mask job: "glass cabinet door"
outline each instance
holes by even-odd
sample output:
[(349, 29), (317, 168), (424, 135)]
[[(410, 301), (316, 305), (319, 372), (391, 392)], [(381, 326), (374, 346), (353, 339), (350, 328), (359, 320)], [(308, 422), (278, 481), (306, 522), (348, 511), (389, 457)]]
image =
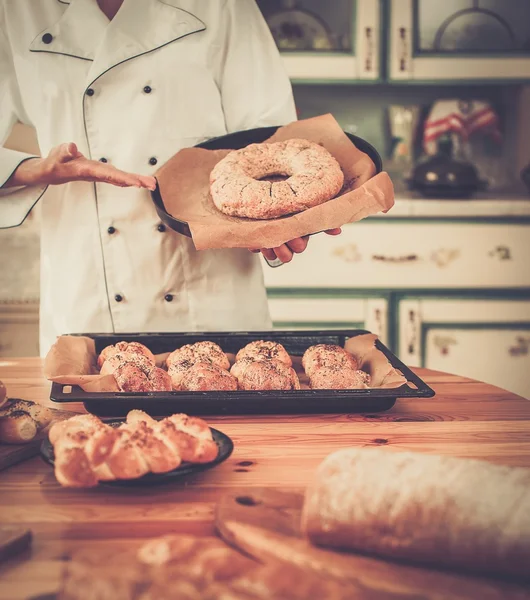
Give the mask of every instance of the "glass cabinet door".
[(390, 72), (393, 79), (475, 79), (500, 78), (525, 79), (530, 77), (530, 2), (513, 0), (406, 0), (391, 0), (391, 15)]
[(380, 8), (378, 0), (334, 0), (330, 3), (319, 0), (256, 0), (265, 18), (283, 58), (290, 77), (294, 80), (332, 80), (377, 79), (379, 75), (379, 18)]

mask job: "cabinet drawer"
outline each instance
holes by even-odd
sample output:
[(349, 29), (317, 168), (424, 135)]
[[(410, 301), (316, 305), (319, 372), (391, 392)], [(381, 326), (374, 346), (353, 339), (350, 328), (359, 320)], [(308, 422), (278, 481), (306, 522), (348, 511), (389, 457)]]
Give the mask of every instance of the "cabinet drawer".
[(307, 298), (292, 296), (269, 298), (269, 307), (274, 327), (280, 329), (366, 329), (376, 334), (386, 343), (387, 339), (387, 300), (383, 298)]
[(359, 288), (462, 288), (483, 287), (494, 288), (530, 286), (530, 270), (526, 261), (530, 253), (530, 225), (410, 222), (388, 221), (382, 223), (370, 220), (344, 226), (342, 235), (334, 237), (322, 234), (313, 236), (307, 251), (288, 264), (275, 269), (265, 268), (266, 285), (271, 288), (320, 287)]

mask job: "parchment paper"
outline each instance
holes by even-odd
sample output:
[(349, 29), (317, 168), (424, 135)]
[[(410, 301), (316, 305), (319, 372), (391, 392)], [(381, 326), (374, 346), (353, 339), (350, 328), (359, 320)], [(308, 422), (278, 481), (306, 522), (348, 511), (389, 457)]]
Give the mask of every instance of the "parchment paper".
[(394, 190), (389, 175), (384, 172), (375, 175), (376, 168), (369, 156), (358, 149), (348, 138), (332, 115), (328, 114), (310, 119), (298, 121), (280, 128), (265, 144), (295, 138), (305, 139), (321, 144), (338, 160), (345, 177), (345, 183), (339, 195), (328, 202), (291, 216), (270, 220), (256, 220), (231, 217), (220, 212), (213, 203), (210, 193), (209, 175), (216, 163), (228, 154), (230, 150), (208, 150), (200, 148), (188, 148), (181, 150), (157, 171), (156, 176), (167, 212), (176, 218), (189, 224), (196, 250), (219, 248), (274, 248), (292, 239), (355, 222), (382, 211), (386, 212), (394, 205)]
[[(119, 390), (112, 375), (99, 375), (94, 340), (88, 337), (76, 336), (62, 336), (57, 339), (45, 359), (44, 368), (44, 375), (51, 381), (66, 385), (77, 385), (87, 392), (115, 392)], [(346, 350), (352, 353), (358, 361), (361, 369), (368, 373), (371, 377), (371, 387), (386, 388), (395, 388), (407, 382), (406, 378), (392, 367), (383, 353), (375, 347), (376, 335), (372, 334), (364, 334), (349, 339), (345, 345)], [(308, 379), (301, 366), (301, 357), (292, 356), (294, 366), (299, 376), (302, 389), (308, 389)], [(163, 367), (169, 353), (155, 355), (157, 366)], [(235, 359), (235, 355), (227, 354), (232, 365)]]

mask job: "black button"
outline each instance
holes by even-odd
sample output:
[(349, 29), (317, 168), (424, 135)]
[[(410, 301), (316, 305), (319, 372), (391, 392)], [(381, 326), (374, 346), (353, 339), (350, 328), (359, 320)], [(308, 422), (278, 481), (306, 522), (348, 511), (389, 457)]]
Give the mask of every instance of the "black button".
[(42, 37), (42, 42), (46, 44), (50, 44), (52, 42), (53, 38), (52, 34), (48, 33), (45, 33)]
[(111, 226), (109, 226), (107, 230), (108, 234), (112, 235), (112, 233), (113, 235), (116, 231), (115, 227)]
[(115, 297), (115, 301), (117, 302), (121, 302), (123, 300), (123, 296), (119, 294), (116, 294)]
[(98, 160), (103, 163), (107, 163), (108, 162), (107, 158), (103, 157)]
[(158, 161), (157, 161), (156, 157), (151, 157), (149, 160), (149, 164), (154, 165), (156, 165)]
[(151, 93), (152, 89), (151, 87), (147, 85), (143, 89), (144, 93), (148, 94)]
[(172, 302), (173, 298), (174, 298), (172, 294), (166, 294), (164, 298), (166, 302)]
[(157, 227), (158, 231), (161, 232), (165, 232), (166, 230), (166, 226), (163, 224), (159, 224)]
[(86, 94), (91, 97), (92, 96), (93, 96), (95, 92), (94, 89), (90, 88), (89, 87), (86, 91)]

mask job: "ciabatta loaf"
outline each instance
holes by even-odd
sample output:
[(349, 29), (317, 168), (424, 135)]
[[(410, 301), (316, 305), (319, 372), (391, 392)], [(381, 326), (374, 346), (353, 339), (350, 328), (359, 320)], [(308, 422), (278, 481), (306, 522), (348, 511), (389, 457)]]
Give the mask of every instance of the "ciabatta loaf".
[(319, 467), (312, 485), (307, 489), (303, 511), (302, 529), (312, 542), (318, 545), (370, 553), (387, 557), (480, 572), (530, 577), (530, 469), (491, 465), (481, 461), (368, 448), (349, 448), (333, 453)]

